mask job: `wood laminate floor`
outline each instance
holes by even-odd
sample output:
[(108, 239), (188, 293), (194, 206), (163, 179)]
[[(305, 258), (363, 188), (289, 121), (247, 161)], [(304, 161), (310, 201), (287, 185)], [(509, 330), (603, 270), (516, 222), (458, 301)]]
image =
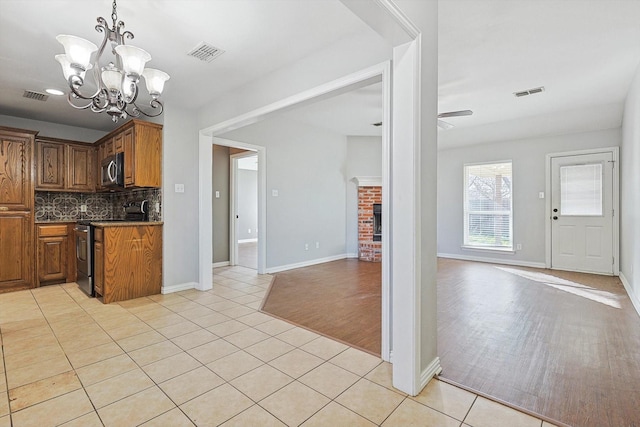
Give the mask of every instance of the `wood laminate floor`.
[(269, 293), (264, 303), (262, 310), (266, 312), (347, 343), (376, 355), (380, 355), (381, 349), (381, 263), (360, 262), (355, 259), (346, 259), (283, 272), (276, 274)]
[[(640, 427), (640, 320), (618, 278), (577, 273), (441, 259), (438, 264), (438, 344), (443, 378), (525, 410), (576, 427)], [(380, 353), (380, 264), (344, 260), (277, 274), (265, 304), (265, 311), (376, 353)], [(376, 351), (361, 344), (377, 341)]]

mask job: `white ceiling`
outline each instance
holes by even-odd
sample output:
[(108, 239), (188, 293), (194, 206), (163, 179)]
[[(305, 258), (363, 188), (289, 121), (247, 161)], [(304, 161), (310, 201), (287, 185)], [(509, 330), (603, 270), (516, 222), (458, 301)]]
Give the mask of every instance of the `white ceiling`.
[[(620, 126), (623, 102), (640, 59), (640, 0), (439, 0), (439, 112), (472, 109), (474, 116), (444, 119), (456, 127), (439, 133), (440, 148), (488, 140), (502, 140)], [(132, 43), (149, 51), (154, 57), (149, 65), (165, 70), (171, 75), (162, 98), (173, 105), (199, 107), (217, 96), (296, 61), (347, 36), (372, 31), (337, 0), (120, 0), (117, 13), (136, 37)], [(21, 98), (24, 89), (41, 91), (49, 87), (64, 88), (65, 84), (53, 55), (63, 50), (54, 37), (61, 32), (77, 35), (98, 43), (101, 37), (93, 29), (97, 15), (110, 19), (111, 0), (0, 0), (0, 113), (104, 130), (114, 128), (106, 116), (72, 110), (64, 99), (51, 97), (44, 103)], [(372, 104), (380, 95), (379, 89), (367, 88), (287, 113), (293, 119), (325, 127), (347, 135), (370, 135), (381, 130), (370, 125), (382, 115)], [(202, 40), (227, 51), (208, 65), (185, 55)], [(516, 99), (512, 92), (544, 85), (544, 93)]]
[[(165, 86), (164, 101), (178, 106), (196, 108), (222, 94), (296, 61), (347, 36), (373, 31), (337, 0), (119, 0), (118, 17), (136, 37), (130, 43), (148, 51), (153, 56), (148, 66), (166, 71), (172, 77)], [(111, 24), (111, 0), (0, 0), (0, 114), (11, 115), (105, 130), (114, 128), (107, 116), (72, 109), (62, 97), (50, 97), (46, 103), (22, 98), (24, 89), (42, 92), (47, 88), (65, 89), (66, 84), (54, 55), (64, 50), (54, 37), (59, 34), (76, 35), (100, 44), (102, 36), (94, 30), (97, 16), (102, 16)], [(202, 41), (207, 42), (227, 52), (209, 64), (185, 55)]]

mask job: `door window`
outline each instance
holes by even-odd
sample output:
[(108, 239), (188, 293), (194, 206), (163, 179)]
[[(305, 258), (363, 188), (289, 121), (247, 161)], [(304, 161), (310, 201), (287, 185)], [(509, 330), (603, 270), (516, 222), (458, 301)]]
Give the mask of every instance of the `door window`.
[(569, 165), (560, 167), (560, 214), (564, 216), (603, 216), (603, 193), (602, 189), (603, 183), (603, 167), (602, 163), (593, 163), (595, 164)]

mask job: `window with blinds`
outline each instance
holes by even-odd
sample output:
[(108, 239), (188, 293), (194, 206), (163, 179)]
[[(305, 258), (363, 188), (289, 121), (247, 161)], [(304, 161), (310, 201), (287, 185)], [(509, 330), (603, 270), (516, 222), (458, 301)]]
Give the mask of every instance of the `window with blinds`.
[(508, 161), (499, 163), (464, 165), (464, 246), (487, 249), (508, 250), (513, 249), (512, 192), (512, 162)]

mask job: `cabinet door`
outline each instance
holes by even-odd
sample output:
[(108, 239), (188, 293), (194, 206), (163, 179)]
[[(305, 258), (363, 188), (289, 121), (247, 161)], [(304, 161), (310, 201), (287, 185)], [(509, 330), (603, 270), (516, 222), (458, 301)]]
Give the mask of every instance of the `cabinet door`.
[(68, 239), (66, 236), (58, 236), (54, 237), (42, 237), (38, 239), (38, 278), (40, 282), (55, 281), (65, 280), (67, 275)]
[(93, 274), (94, 288), (96, 294), (103, 296), (105, 295), (104, 288), (104, 256), (103, 243), (96, 241), (94, 244), (94, 270)]
[(36, 189), (51, 190), (63, 190), (65, 187), (65, 164), (64, 157), (65, 145), (61, 143), (48, 142), (40, 141), (36, 141)]
[(114, 155), (115, 151), (114, 138), (111, 138), (104, 142), (104, 150), (105, 150), (104, 154), (105, 158), (107, 156)]
[(134, 128), (129, 128), (122, 133), (124, 150), (124, 181), (125, 185), (134, 185), (135, 181), (135, 172), (136, 174), (135, 165), (136, 159), (134, 135)]
[(13, 290), (24, 289), (33, 287), (32, 272), (35, 267), (33, 252), (34, 241), (32, 236), (33, 220), (30, 213), (26, 212), (0, 212), (0, 292)]
[(34, 198), (32, 181), (31, 158), (33, 139), (29, 138), (17, 137), (0, 133), (0, 206), (13, 210), (30, 210)]
[(94, 147), (68, 145), (67, 157), (68, 161), (67, 174), (67, 189), (79, 191), (94, 191), (94, 185), (95, 179), (93, 176), (93, 166), (94, 162), (93, 155)]
[(124, 133), (121, 133), (114, 136), (114, 147), (115, 153), (119, 153), (124, 151)]

